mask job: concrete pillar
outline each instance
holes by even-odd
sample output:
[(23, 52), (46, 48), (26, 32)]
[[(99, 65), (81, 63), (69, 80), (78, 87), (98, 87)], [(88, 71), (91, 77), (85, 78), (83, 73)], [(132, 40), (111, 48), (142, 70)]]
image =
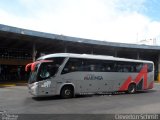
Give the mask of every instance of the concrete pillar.
[(66, 45), (64, 51), (66, 54), (68, 52), (67, 47)]
[(93, 49), (92, 47), (91, 50), (91, 54), (94, 54)]
[(159, 53), (158, 60), (158, 78), (157, 79), (159, 83), (160, 81), (160, 55)]
[(36, 46), (35, 42), (33, 42), (32, 51), (32, 57), (33, 63), (36, 59), (37, 50), (36, 52)]
[(114, 57), (117, 57), (117, 50), (115, 50), (114, 53)]
[(137, 57), (138, 61), (140, 58), (140, 54), (141, 53), (137, 52)]

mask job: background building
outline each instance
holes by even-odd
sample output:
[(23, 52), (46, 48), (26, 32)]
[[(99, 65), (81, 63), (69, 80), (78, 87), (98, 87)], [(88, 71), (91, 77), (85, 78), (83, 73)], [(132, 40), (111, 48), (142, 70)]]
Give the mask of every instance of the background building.
[(26, 64), (31, 62), (42, 55), (53, 53), (59, 53), (63, 52), (74, 53), (97, 54), (104, 55), (109, 55), (117, 57), (130, 58), (135, 59), (150, 60), (154, 62), (155, 66), (155, 80), (160, 80), (160, 78), (158, 78), (158, 73), (160, 73), (160, 46), (155, 46), (143, 45), (133, 44), (115, 43), (111, 42), (101, 41), (86, 39), (72, 37), (61, 35), (52, 34), (34, 31), (3, 25), (0, 24), (0, 82), (13, 81), (17, 82), (15, 81), (27, 80), (29, 74), (24, 71), (24, 68)]

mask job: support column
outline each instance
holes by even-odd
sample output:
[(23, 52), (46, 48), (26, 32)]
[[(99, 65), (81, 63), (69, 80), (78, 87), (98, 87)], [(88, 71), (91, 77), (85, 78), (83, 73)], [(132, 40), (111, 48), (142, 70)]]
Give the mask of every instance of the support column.
[(33, 63), (36, 59), (37, 50), (36, 52), (36, 46), (35, 42), (33, 42), (32, 51), (32, 57)]
[(140, 59), (140, 55), (138, 51), (137, 53), (137, 59), (139, 60)]
[(114, 57), (117, 57), (117, 50), (115, 50), (114, 53)]
[(159, 53), (158, 60), (158, 74), (157, 81), (160, 82), (160, 55)]
[(93, 49), (92, 47), (91, 50), (91, 54), (94, 54)]
[(67, 52), (68, 51), (66, 45), (64, 51), (66, 54)]

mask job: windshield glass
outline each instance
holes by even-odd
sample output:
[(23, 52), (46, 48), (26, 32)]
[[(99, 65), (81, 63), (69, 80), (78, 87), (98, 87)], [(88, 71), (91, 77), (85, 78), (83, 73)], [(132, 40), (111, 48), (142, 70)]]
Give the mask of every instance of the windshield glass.
[(34, 71), (31, 71), (29, 81), (29, 83), (32, 83), (38, 81), (44, 80), (49, 78), (55, 76), (55, 75), (58, 71), (58, 70), (64, 59), (65, 58), (60, 58), (56, 57), (58, 58), (52, 58), (44, 60), (37, 61), (37, 65), (36, 63)]
[(59, 66), (60, 65), (53, 63), (55, 62), (49, 62), (47, 63), (41, 63), (38, 76), (38, 80), (44, 80), (53, 76), (57, 73)]

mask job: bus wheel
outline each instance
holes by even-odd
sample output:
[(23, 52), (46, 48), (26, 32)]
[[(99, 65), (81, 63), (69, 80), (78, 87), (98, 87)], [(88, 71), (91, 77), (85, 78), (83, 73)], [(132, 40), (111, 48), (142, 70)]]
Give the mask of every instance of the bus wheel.
[(64, 86), (61, 90), (60, 97), (61, 95), (61, 98), (67, 99), (68, 98), (72, 98), (74, 95), (73, 87), (69, 86)]
[(136, 84), (133, 83), (129, 85), (128, 88), (127, 93), (132, 94), (134, 94), (136, 91)]

